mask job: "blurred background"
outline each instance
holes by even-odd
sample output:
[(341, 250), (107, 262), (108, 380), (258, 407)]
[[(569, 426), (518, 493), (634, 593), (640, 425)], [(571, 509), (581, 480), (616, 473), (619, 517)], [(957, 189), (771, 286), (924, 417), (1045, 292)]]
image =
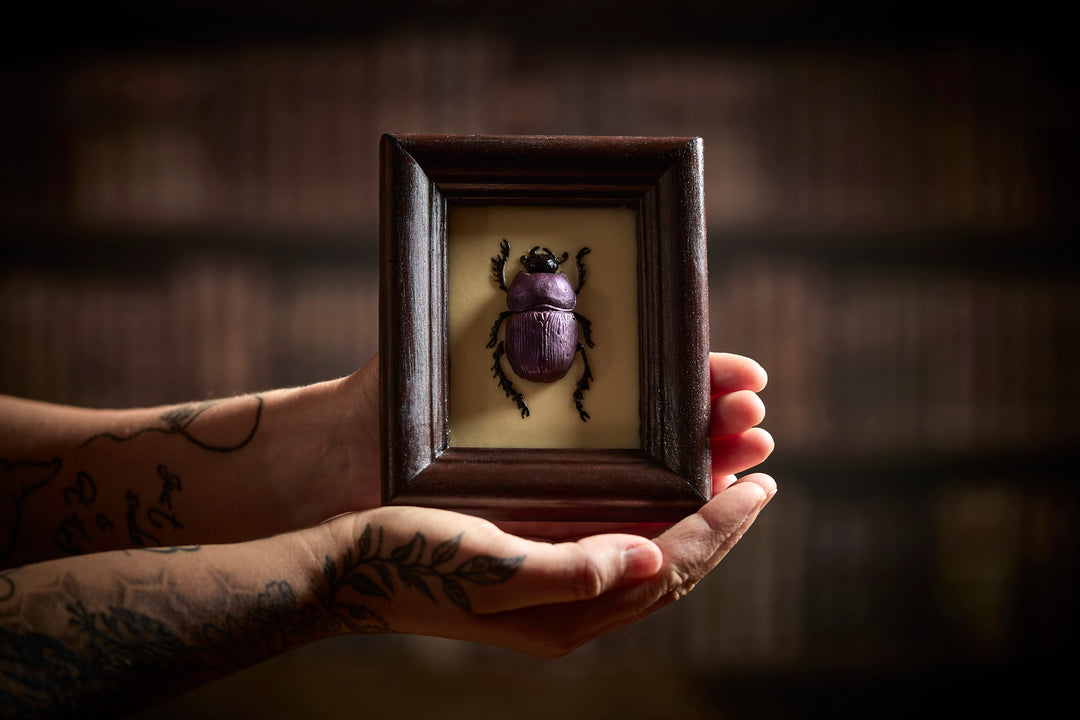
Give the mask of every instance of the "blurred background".
[(410, 637), (344, 638), (309, 646), (164, 704), (145, 717), (488, 717), (653, 718), (889, 717), (1031, 710), (1063, 697), (1077, 637), (1080, 294), (1073, 257), (1077, 93), (1064, 23), (1033, 4), (798, 2), (511, 2), (434, 0), (370, 7), (339, 1), (164, 0), (41, 7), (8, 22), (0, 55), (0, 392), (90, 406), (125, 406), (188, 400), (337, 377), (365, 363), (377, 345), (378, 139), (383, 132), (693, 135), (704, 137), (713, 348), (753, 356), (771, 372), (765, 399), (778, 449), (765, 466), (782, 488), (769, 510), (714, 574), (678, 605), (554, 662), (467, 644)]

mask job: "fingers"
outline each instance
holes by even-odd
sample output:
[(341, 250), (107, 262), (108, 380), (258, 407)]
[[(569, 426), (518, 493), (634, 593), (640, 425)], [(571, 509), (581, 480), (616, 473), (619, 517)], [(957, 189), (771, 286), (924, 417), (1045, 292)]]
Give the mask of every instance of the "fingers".
[(775, 482), (766, 475), (756, 474), (737, 481), (718, 495), (699, 511), (676, 524), (656, 539), (655, 543), (663, 554), (663, 563), (659, 571), (648, 579), (612, 590), (593, 600), (523, 609), (484, 617), (482, 629), (501, 639), (500, 644), (547, 657), (559, 657), (590, 640), (612, 630), (631, 624), (684, 596), (710, 571), (716, 566), (752, 525), (762, 508), (776, 492)]
[(738, 483), (753, 483), (759, 486), (765, 492), (767, 504), (777, 492), (778, 488), (777, 484), (774, 478), (764, 473), (755, 473), (739, 479)]
[(713, 397), (711, 403), (711, 424), (710, 433), (712, 437), (739, 434), (761, 423), (765, 416), (765, 408), (764, 404), (755, 392), (748, 390), (740, 390)]
[(345, 516), (328, 524), (327, 528), (336, 538), (336, 546), (363, 558), (363, 568), (374, 569), (381, 564), (409, 588), (427, 584), (432, 593), (398, 593), (393, 601), (400, 618), (419, 610), (430, 619), (458, 620), (458, 613), (443, 614), (427, 604), (441, 586), (452, 603), (443, 610), (466, 607), (474, 614), (486, 614), (533, 606), (594, 598), (624, 584), (656, 574), (663, 560), (662, 552), (649, 540), (637, 535), (616, 533), (586, 537), (576, 542), (553, 543), (528, 540), (502, 531), (491, 523), (475, 517), (431, 508), (404, 507), (388, 508)]
[(764, 389), (768, 379), (765, 371), (756, 361), (743, 356), (726, 353), (709, 353), (712, 396), (743, 390), (758, 392)]
[(731, 484), (697, 512), (675, 525), (655, 540), (665, 556), (665, 570), (673, 570), (694, 582), (714, 567), (749, 526), (765, 503), (776, 491), (775, 482), (766, 474), (754, 474)]
[[(665, 566), (657, 578), (668, 578), (669, 584), (662, 587), (656, 600), (640, 613), (640, 617), (645, 617), (688, 594), (702, 578), (716, 567), (744, 535), (777, 491), (776, 483), (770, 476), (758, 473), (738, 480), (712, 500), (694, 516), (678, 524), (656, 541), (665, 553)], [(678, 549), (695, 545), (700, 549), (695, 553), (680, 553)]]
[(714, 475), (712, 479), (712, 495), (714, 496), (726, 489), (738, 481), (738, 476), (734, 474), (729, 474), (727, 475)]
[(655, 575), (661, 568), (663, 556), (659, 548), (649, 540), (636, 535), (611, 534), (586, 537), (576, 542), (552, 544), (524, 541), (525, 559), (514, 580), (513, 593), (477, 593), (472, 612), (483, 614), (498, 612), (533, 606), (593, 599), (619, 586)]
[(550, 542), (575, 541), (589, 536), (612, 533), (631, 534), (646, 537), (653, 537), (671, 525), (671, 522), (635, 522), (601, 521), (594, 522), (580, 521), (512, 521), (494, 520), (493, 524), (507, 533), (529, 539)]
[(742, 472), (763, 462), (771, 453), (774, 447), (773, 437), (762, 428), (752, 428), (744, 433), (712, 438), (711, 443), (713, 476), (724, 476)]
[[(635, 622), (688, 593), (702, 577), (715, 567), (748, 529), (777, 487), (767, 475), (755, 474), (731, 483), (696, 513), (675, 524), (651, 542), (638, 536), (615, 534), (587, 537), (577, 542), (552, 544), (531, 541), (503, 533), (490, 523), (441, 511), (404, 508), (381, 512), (390, 541), (390, 526), (403, 519), (411, 529), (420, 523), (430, 529), (432, 539), (457, 532), (461, 545), (447, 568), (462, 576), (462, 566), (474, 570), (473, 557), (523, 558), (514, 573), (501, 582), (482, 585), (467, 584), (471, 612), (462, 612), (440, 597), (437, 604), (415, 592), (395, 596), (396, 630), (484, 642), (547, 657), (558, 657), (605, 632)], [(445, 545), (428, 543), (430, 553)]]
[(714, 483), (724, 487), (732, 481), (726, 477), (744, 471), (764, 461), (772, 451), (774, 446), (771, 434), (755, 427), (765, 418), (765, 406), (756, 393), (766, 386), (767, 376), (763, 368), (756, 362), (746, 357), (723, 353), (711, 353), (710, 358), (711, 384), (712, 391), (710, 432)]
[[(742, 537), (777, 491), (776, 483), (770, 476), (758, 473), (736, 481), (717, 495), (696, 513), (677, 523), (654, 541), (664, 554), (664, 565), (652, 581), (627, 592), (632, 601), (641, 602), (637, 616), (643, 617), (688, 594), (706, 574), (713, 570)], [(635, 590), (642, 595), (636, 598), (631, 594)]]

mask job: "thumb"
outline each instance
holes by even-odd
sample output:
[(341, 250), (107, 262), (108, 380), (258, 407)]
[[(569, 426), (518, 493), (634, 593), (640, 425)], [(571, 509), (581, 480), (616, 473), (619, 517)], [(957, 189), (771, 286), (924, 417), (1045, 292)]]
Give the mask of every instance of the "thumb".
[(583, 538), (577, 541), (551, 544), (522, 540), (525, 558), (512, 583), (503, 592), (479, 595), (473, 607), (475, 613), (499, 612), (533, 606), (594, 598), (612, 589), (633, 581), (651, 577), (660, 570), (663, 560), (661, 549), (649, 539), (627, 534), (605, 534)]
[(657, 542), (664, 551), (666, 563), (676, 576), (683, 578), (686, 592), (698, 580), (715, 567), (738, 541), (753, 522), (759, 512), (776, 491), (776, 485), (771, 477), (758, 473), (741, 479), (722, 490), (695, 514), (679, 522), (658, 538)]

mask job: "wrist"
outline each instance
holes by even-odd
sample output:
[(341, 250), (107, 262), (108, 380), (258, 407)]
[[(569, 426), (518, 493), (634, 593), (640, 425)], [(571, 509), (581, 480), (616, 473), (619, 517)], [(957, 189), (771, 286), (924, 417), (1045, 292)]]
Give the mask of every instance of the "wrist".
[(372, 373), (373, 363), (347, 377), (275, 393), (267, 402), (267, 438), (265, 462), (270, 471), (283, 516), (287, 518), (290, 529), (310, 526), (342, 513), (373, 508), (380, 504), (379, 444), (377, 369)]
[(373, 529), (371, 524), (381, 511), (339, 515), (321, 524), (279, 537), (286, 539), (291, 546), (283, 552), (291, 553), (300, 565), (300, 573), (307, 579), (295, 595), (314, 637), (324, 637), (347, 633), (358, 634), (380, 634), (394, 631), (391, 627), (391, 586), (381, 586), (373, 579), (371, 562), (383, 540), (382, 528)]
[(279, 391), (268, 397), (267, 401), (262, 463), (272, 484), (283, 530), (292, 530), (310, 526), (342, 511), (343, 497), (349, 487), (352, 463), (338, 420), (341, 412), (338, 387), (339, 381), (329, 381), (308, 386)]

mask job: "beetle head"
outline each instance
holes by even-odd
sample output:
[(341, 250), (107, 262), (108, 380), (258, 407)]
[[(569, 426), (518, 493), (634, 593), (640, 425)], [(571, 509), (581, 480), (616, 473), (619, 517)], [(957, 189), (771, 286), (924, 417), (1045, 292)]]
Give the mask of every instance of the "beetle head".
[(521, 256), (521, 261), (526, 271), (530, 273), (555, 273), (559, 271), (559, 265), (568, 259), (568, 253), (564, 252), (561, 258), (558, 257), (548, 249), (537, 246), (531, 249), (527, 255)]

